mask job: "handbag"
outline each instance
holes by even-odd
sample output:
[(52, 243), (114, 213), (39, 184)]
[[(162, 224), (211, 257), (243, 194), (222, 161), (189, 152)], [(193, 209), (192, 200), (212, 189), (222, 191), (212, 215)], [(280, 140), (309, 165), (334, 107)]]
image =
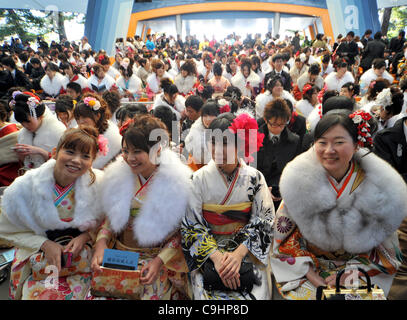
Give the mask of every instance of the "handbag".
[[(208, 291), (216, 290), (225, 291), (235, 291), (246, 292), (250, 293), (252, 291), (254, 284), (260, 285), (259, 280), (254, 273), (254, 268), (252, 262), (242, 261), (239, 272), (240, 276), (240, 286), (236, 290), (226, 287), (223, 283), (218, 273), (215, 268), (214, 264), (212, 260), (208, 258), (204, 264), (202, 269), (203, 273), (203, 279), (204, 289)], [(217, 244), (220, 247), (224, 247), (228, 251), (232, 251), (238, 246), (236, 242), (230, 239), (226, 241), (233, 242), (234, 246), (232, 247), (224, 245), (222, 246), (221, 242)]]
[(335, 288), (330, 288), (322, 286), (317, 288), (316, 299), (319, 300), (386, 300), (385, 294), (382, 289), (378, 288), (376, 284), (372, 289), (371, 280), (367, 272), (361, 268), (357, 267), (358, 271), (362, 272), (366, 278), (366, 286), (359, 286), (358, 288), (354, 288), (348, 289), (340, 285), (340, 280), (344, 273), (345, 273), (346, 269), (341, 270), (336, 277), (336, 283)]
[[(203, 279), (204, 289), (208, 291), (216, 290), (225, 291), (233, 291), (233, 289), (226, 287), (223, 283), (218, 273), (215, 268), (214, 263), (208, 258), (203, 267)], [(239, 272), (240, 276), (240, 286), (234, 291), (250, 292), (252, 291), (254, 284), (258, 284), (258, 280), (254, 273), (253, 267), (253, 263), (249, 262), (242, 262)]]

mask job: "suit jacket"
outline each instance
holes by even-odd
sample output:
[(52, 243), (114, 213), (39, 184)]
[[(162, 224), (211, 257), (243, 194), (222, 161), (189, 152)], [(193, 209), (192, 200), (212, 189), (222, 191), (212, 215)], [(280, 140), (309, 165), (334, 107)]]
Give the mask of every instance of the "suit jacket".
[(390, 48), (391, 52), (397, 52), (395, 53), (401, 52), (403, 51), (403, 47), (404, 43), (406, 40), (405, 38), (401, 39), (397, 38), (399, 37), (395, 37), (393, 38), (392, 38), (389, 45), (389, 50)]
[[(289, 93), (292, 89), (292, 79), (289, 73), (286, 72), (282, 70), (281, 72), (281, 76), (283, 79), (283, 84), (284, 90), (288, 91)], [(277, 72), (274, 70), (265, 75), (264, 82), (264, 87), (266, 87), (267, 82), (271, 77), (275, 76)]]
[(363, 53), (363, 57), (361, 62), (361, 66), (364, 70), (365, 71), (371, 68), (373, 60), (377, 58), (382, 58), (384, 57), (385, 45), (381, 40), (375, 40), (368, 42), (368, 43)]
[(36, 90), (42, 90), (41, 86), (40, 85), (41, 79), (45, 76), (45, 72), (41, 65), (38, 69), (32, 68), (31, 72), (30, 77), (32, 81), (33, 89)]
[(32, 89), (32, 85), (27, 75), (22, 71), (18, 69), (16, 69), (15, 77), (13, 79), (13, 83), (11, 87), (16, 87), (18, 86), (26, 88), (28, 90)]
[(258, 119), (259, 130), (257, 130), (265, 135), (263, 145), (257, 154), (258, 155), (257, 162), (257, 169), (262, 172), (266, 180), (268, 186), (278, 186), (281, 174), (287, 163), (294, 159), (300, 152), (301, 146), (299, 136), (293, 133), (287, 128), (283, 130), (280, 136), (280, 140), (274, 144), (269, 138), (269, 133), (267, 125), (263, 119)]
[(398, 120), (392, 128), (388, 128), (380, 131), (375, 135), (374, 140), (374, 148), (373, 152), (385, 160), (395, 168), (400, 174), (403, 178), (407, 184), (407, 144), (406, 137), (404, 133), (403, 125), (407, 118), (406, 116), (402, 119)]
[(355, 57), (358, 55), (359, 51), (358, 45), (353, 41), (349, 42), (351, 43), (345, 42), (341, 43), (338, 48), (337, 50), (337, 54), (341, 57), (347, 57), (349, 58), (349, 62), (351, 65), (354, 64)]

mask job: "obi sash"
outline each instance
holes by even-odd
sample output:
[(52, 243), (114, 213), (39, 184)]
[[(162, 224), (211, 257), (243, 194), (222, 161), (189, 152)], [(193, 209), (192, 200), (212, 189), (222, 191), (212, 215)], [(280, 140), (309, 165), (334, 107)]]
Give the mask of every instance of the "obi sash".
[(230, 205), (204, 204), (202, 210), (203, 215), (205, 219), (209, 224), (212, 230), (210, 231), (214, 234), (219, 235), (231, 235), (237, 232), (242, 228), (250, 221), (252, 202), (245, 202), (241, 203)]

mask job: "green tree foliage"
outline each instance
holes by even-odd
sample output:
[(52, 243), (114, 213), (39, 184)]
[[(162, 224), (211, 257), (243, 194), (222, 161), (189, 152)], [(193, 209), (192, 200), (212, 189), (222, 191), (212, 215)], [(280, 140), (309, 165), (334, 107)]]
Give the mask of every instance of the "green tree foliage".
[(389, 23), (388, 33), (387, 34), (388, 38), (392, 38), (393, 37), (398, 36), (399, 31), (405, 29), (407, 25), (407, 6), (400, 6), (398, 7), (394, 7), (392, 10), (391, 17)]
[(48, 32), (49, 25), (47, 20), (42, 17), (35, 16), (30, 10), (22, 10), (4, 9), (0, 9), (0, 19), (4, 19), (4, 24), (0, 24), (0, 39), (2, 40), (7, 37), (14, 35), (18, 37), (23, 41), (33, 41), (38, 36), (42, 36)]
[[(69, 13), (50, 11), (43, 11), (40, 15), (36, 15), (30, 10), (0, 9), (0, 20), (4, 20), (0, 27), (0, 42), (11, 36), (15, 36), (19, 38), (23, 41), (35, 41), (38, 36), (42, 37), (46, 34), (52, 32), (59, 34), (60, 41), (66, 37), (66, 32), (64, 24), (65, 21), (74, 19), (78, 17), (79, 13)], [(84, 24), (84, 19), (80, 22)]]

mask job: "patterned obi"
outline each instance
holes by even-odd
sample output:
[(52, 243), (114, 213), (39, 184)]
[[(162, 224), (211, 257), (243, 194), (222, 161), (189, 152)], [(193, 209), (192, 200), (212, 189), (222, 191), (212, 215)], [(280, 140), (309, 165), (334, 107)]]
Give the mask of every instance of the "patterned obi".
[(203, 215), (205, 219), (209, 224), (212, 230), (210, 231), (214, 234), (219, 235), (231, 235), (237, 232), (242, 228), (250, 221), (252, 202), (245, 202), (231, 205), (204, 204), (202, 209)]

